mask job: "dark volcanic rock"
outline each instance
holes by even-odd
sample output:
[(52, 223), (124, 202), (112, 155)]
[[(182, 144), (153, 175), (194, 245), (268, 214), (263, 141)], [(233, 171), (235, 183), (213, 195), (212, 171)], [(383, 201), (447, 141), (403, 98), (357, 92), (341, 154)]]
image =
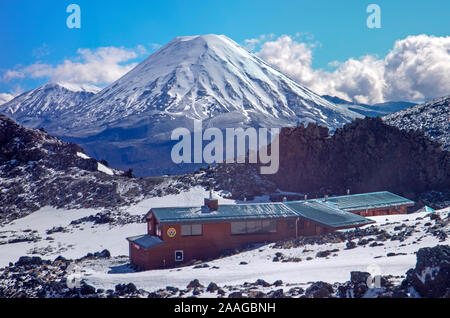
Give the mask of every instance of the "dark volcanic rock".
[(190, 289), (195, 288), (201, 288), (199, 287), (203, 288), (204, 286), (200, 284), (199, 280), (197, 279), (192, 280), (189, 284), (188, 284), (186, 288)]
[(366, 283), (368, 278), (370, 277), (370, 273), (366, 272), (353, 271), (350, 273), (351, 277), (350, 281), (355, 284), (362, 283)]
[[(197, 185), (204, 185), (205, 179), (203, 174), (194, 174), (163, 178), (133, 178), (130, 173), (113, 169), (114, 175), (109, 175), (98, 170), (99, 162), (92, 158), (80, 157), (79, 153), (86, 153), (81, 147), (75, 144), (66, 142), (50, 135), (43, 130), (28, 129), (16, 123), (0, 113), (0, 223), (7, 222), (26, 216), (44, 206), (52, 206), (58, 208), (76, 209), (81, 208), (106, 208), (110, 209), (132, 204), (145, 197), (152, 197), (178, 193)], [(90, 220), (77, 220), (80, 222), (91, 221), (97, 224), (110, 223), (112, 220), (108, 214), (97, 214)], [(61, 228), (49, 229), (49, 234), (61, 231)]]
[(351, 271), (351, 277), (350, 281), (340, 285), (337, 290), (337, 296), (341, 298), (359, 298), (364, 296), (368, 289), (367, 282), (368, 278), (370, 277), (370, 273), (365, 272)]
[(417, 258), (416, 267), (408, 271), (405, 279), (402, 283), (402, 287), (412, 287), (422, 297), (444, 297), (450, 290), (450, 247), (447, 245), (439, 245), (432, 248), (423, 248), (418, 251)]
[(299, 193), (308, 194), (310, 198), (331, 194), (336, 195), (345, 194), (347, 189), (354, 193), (360, 193), (387, 190), (404, 196), (415, 201), (421, 201), (418, 207), (426, 205), (437, 208), (448, 206), (450, 199), (450, 152), (442, 150), (441, 144), (432, 140), (420, 131), (406, 131), (386, 124), (379, 118), (355, 119), (329, 136), (328, 128), (311, 123), (307, 126), (289, 127), (281, 129), (279, 147), (280, 167), (277, 173), (272, 175), (260, 175), (258, 164), (221, 164), (214, 168), (210, 174), (215, 187), (230, 191), (233, 199), (252, 198), (257, 195), (269, 194), (278, 202), (280, 195), (274, 195), (276, 189)]
[(426, 103), (419, 105), (388, 115), (383, 118), (387, 123), (405, 130), (421, 130), (430, 137), (442, 143), (444, 149), (450, 150), (450, 119), (450, 96), (446, 96)]
[[(54, 261), (44, 260), (38, 257), (34, 257), (22, 256), (15, 264), (11, 264), (7, 267), (0, 269), (0, 298), (18, 298), (22, 297), (31, 298), (76, 298), (81, 297), (85, 298), (112, 297), (143, 297), (147, 292), (138, 289), (131, 283), (117, 285), (114, 291), (97, 290), (92, 286), (82, 280), (77, 283), (74, 279), (68, 279), (72, 272), (67, 269), (70, 264), (78, 266), (82, 263), (84, 258), (76, 260), (68, 260), (62, 257), (58, 257)], [(95, 255), (101, 255), (101, 252), (92, 254), (92, 259), (99, 258), (103, 256), (96, 257)], [(69, 281), (73, 283), (69, 285)]]
[(124, 296), (122, 295), (136, 293), (137, 291), (137, 290), (136, 286), (132, 283), (127, 283), (129, 284), (119, 284), (115, 286), (115, 292), (120, 296)]
[(334, 292), (333, 287), (333, 286), (325, 282), (324, 282), (318, 281), (320, 282), (314, 282), (311, 286), (307, 288), (305, 292), (305, 296), (308, 298), (328, 298), (332, 296)]
[(361, 193), (382, 190), (386, 190), (405, 195), (413, 193), (418, 194), (429, 190), (450, 191), (450, 152), (442, 151), (440, 144), (431, 140), (419, 131), (404, 131), (386, 124), (379, 118), (356, 119), (356, 120), (335, 131), (332, 136), (328, 136), (328, 129), (314, 124), (292, 128), (283, 128), (280, 135), (280, 168), (277, 174), (267, 177), (283, 190), (306, 193), (320, 193), (325, 189), (337, 194), (344, 193), (346, 189), (350, 189), (354, 193)]
[(267, 298), (285, 298), (286, 296), (285, 297), (283, 289), (277, 289), (279, 290), (272, 291), (268, 293), (267, 294)]
[(228, 298), (244, 298), (244, 295), (243, 297), (242, 292), (233, 292), (229, 294)]
[(209, 292), (214, 292), (218, 290), (219, 288), (217, 284), (213, 282), (210, 282), (210, 283), (207, 288), (206, 291)]
[(43, 262), (41, 258), (39, 257), (35, 257), (23, 256), (19, 258), (19, 259), (15, 264), (15, 266), (19, 266), (34, 265), (41, 265)]

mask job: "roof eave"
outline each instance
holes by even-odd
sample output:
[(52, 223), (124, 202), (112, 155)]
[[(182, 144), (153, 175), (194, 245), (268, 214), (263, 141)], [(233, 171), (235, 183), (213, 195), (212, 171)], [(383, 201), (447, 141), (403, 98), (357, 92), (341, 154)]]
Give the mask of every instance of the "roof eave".
[(283, 220), (291, 218), (296, 219), (299, 215), (290, 215), (288, 216), (262, 217), (258, 216), (252, 217), (245, 217), (237, 218), (231, 217), (228, 219), (221, 218), (219, 219), (195, 219), (189, 220), (183, 219), (161, 220), (158, 222), (163, 225), (183, 224), (202, 223), (225, 223), (241, 221), (264, 220)]

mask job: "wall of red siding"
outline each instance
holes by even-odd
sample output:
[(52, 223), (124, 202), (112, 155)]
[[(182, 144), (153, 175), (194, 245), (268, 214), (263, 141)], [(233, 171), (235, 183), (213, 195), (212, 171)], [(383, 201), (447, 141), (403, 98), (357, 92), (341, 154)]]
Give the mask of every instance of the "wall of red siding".
[[(184, 263), (194, 259), (198, 259), (205, 260), (210, 258), (219, 256), (222, 251), (226, 249), (230, 249), (241, 248), (250, 243), (256, 243), (273, 242), (290, 238), (295, 238), (296, 234), (295, 224), (296, 218), (277, 220), (277, 233), (231, 235), (231, 223), (209, 223), (203, 224), (203, 232), (201, 236), (181, 236), (181, 224), (165, 225), (161, 225), (161, 237), (164, 243), (148, 250), (146, 250), (130, 242), (129, 248), (131, 262), (145, 269), (150, 269), (168, 267), (180, 264), (180, 262), (175, 262), (175, 251), (179, 250), (183, 250), (184, 254)], [(335, 230), (322, 226), (312, 221), (300, 218), (297, 236), (309, 236), (325, 234)], [(395, 208), (385, 208), (354, 211), (350, 211), (363, 216), (371, 216), (397, 214), (401, 214), (406, 213), (407, 205)], [(148, 233), (154, 236), (157, 223), (156, 217), (150, 217), (148, 227)], [(167, 233), (168, 228), (174, 228), (177, 234), (171, 238)]]
[[(202, 236), (181, 236), (181, 224), (167, 225), (162, 225), (162, 236), (163, 244), (147, 250), (139, 248), (130, 242), (130, 258), (133, 263), (141, 267), (148, 269), (175, 265), (179, 263), (175, 261), (175, 250), (184, 250), (184, 262), (194, 259), (206, 259), (219, 256), (223, 250), (228, 249), (241, 248), (250, 243), (257, 243), (272, 242), (288, 238), (295, 237), (295, 219), (292, 219), (293, 227), (288, 226), (287, 220), (277, 220), (277, 233), (231, 235), (231, 223), (209, 223), (203, 224)], [(175, 237), (169, 237), (166, 231), (170, 228), (175, 228), (176, 232)]]
[[(250, 243), (258, 243), (273, 242), (290, 238), (295, 238), (296, 234), (295, 225), (295, 217), (289, 220), (283, 219), (277, 221), (277, 233), (251, 234), (231, 235), (231, 223), (209, 223), (203, 224), (202, 236), (181, 236), (181, 224), (167, 225), (162, 225), (162, 239), (164, 243), (148, 250), (143, 249), (130, 242), (130, 256), (131, 262), (145, 269), (150, 269), (174, 266), (194, 259), (203, 260), (219, 256), (221, 252), (227, 249), (241, 248)], [(303, 229), (299, 229), (298, 235), (315, 235), (320, 233), (324, 234), (331, 231), (327, 228), (318, 226), (314, 222), (306, 221)], [(175, 262), (175, 251), (183, 249), (184, 255), (184, 262)], [(175, 237), (169, 237), (167, 230), (173, 227), (176, 231)]]
[(356, 210), (350, 212), (366, 217), (367, 216), (377, 216), (386, 215), (405, 214), (407, 211), (407, 205), (403, 206), (387, 208), (382, 208), (363, 210)]

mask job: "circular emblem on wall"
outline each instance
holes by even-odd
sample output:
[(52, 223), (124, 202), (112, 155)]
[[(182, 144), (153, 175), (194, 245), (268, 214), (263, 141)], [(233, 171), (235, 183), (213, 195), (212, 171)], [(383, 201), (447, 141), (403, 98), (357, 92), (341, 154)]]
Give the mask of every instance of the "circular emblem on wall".
[(176, 229), (172, 227), (170, 228), (168, 228), (167, 233), (168, 236), (172, 238), (176, 236)]

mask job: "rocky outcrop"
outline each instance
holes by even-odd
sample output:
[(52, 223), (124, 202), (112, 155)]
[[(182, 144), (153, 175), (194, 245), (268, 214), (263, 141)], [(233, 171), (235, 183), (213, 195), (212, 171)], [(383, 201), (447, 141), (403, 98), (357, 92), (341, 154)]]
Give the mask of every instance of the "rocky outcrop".
[(115, 286), (115, 290), (108, 290), (98, 289), (88, 284), (83, 280), (73, 281), (73, 268), (85, 260), (92, 260), (111, 257), (109, 251), (105, 250), (101, 252), (90, 253), (80, 259), (74, 260), (69, 260), (59, 256), (54, 261), (41, 259), (40, 257), (30, 257), (26, 256), (20, 257), (18, 261), (0, 270), (0, 298), (88, 298), (145, 297), (148, 293), (142, 290), (138, 290), (134, 284), (119, 284)]
[[(112, 175), (99, 171), (99, 162), (84, 155), (84, 150), (76, 144), (68, 143), (50, 135), (43, 130), (27, 129), (3, 115), (0, 116), (0, 224), (25, 216), (44, 206), (51, 206), (70, 209), (81, 208), (115, 208), (131, 204), (148, 197), (178, 193), (202, 182), (203, 173), (175, 177), (138, 179), (133, 177), (131, 173), (110, 169)], [(100, 216), (96, 223), (109, 222), (108, 218)], [(103, 161), (103, 165), (108, 164)]]
[(280, 168), (277, 174), (266, 177), (283, 190), (321, 195), (325, 193), (342, 194), (348, 189), (353, 193), (358, 193), (385, 190), (400, 194), (412, 199), (418, 199), (420, 195), (428, 191), (435, 190), (445, 192), (450, 192), (450, 152), (442, 151), (440, 144), (432, 141), (420, 131), (406, 131), (384, 124), (380, 118), (357, 119), (337, 130), (330, 136), (327, 128), (312, 124), (291, 128), (284, 128), (280, 135)]
[(435, 100), (400, 111), (383, 117), (383, 119), (387, 124), (395, 126), (404, 130), (422, 130), (427, 136), (440, 142), (445, 150), (450, 150), (450, 96), (446, 96)]
[(60, 256), (53, 261), (28, 256), (20, 257), (18, 261), (0, 270), (0, 298), (14, 298), (19, 297), (36, 298), (48, 297), (57, 298), (88, 297), (104, 298), (129, 297), (167, 298), (207, 296), (212, 297), (245, 298), (289, 298), (293, 297), (308, 298), (361, 298), (365, 297), (380, 298), (420, 297), (431, 298), (450, 298), (450, 247), (446, 245), (439, 245), (435, 247), (418, 249), (416, 267), (407, 271), (405, 279), (399, 284), (398, 277), (388, 276), (374, 276), (367, 272), (354, 271), (350, 273), (350, 280), (343, 283), (330, 283), (321, 281), (308, 283), (307, 289), (279, 280), (269, 283), (262, 279), (237, 285), (227, 285), (221, 286), (211, 281), (206, 288), (197, 279), (193, 279), (184, 289), (171, 286), (153, 291), (138, 289), (133, 283), (118, 283), (114, 289), (105, 290), (96, 288), (88, 284), (80, 277), (76, 284), (72, 281), (75, 267), (81, 269), (84, 261), (91, 262), (101, 259), (107, 259), (111, 257), (108, 250), (89, 254), (77, 260), (68, 260)]
[[(280, 166), (278, 172), (272, 175), (261, 175), (258, 164), (221, 164), (209, 169), (210, 179), (215, 188), (229, 191), (232, 198), (239, 199), (252, 199), (256, 196), (269, 195), (272, 201), (280, 201), (285, 197), (289, 200), (303, 199), (303, 194), (308, 194), (309, 199), (325, 195), (343, 195), (348, 189), (352, 193), (358, 193), (387, 190), (416, 201), (418, 208), (428, 205), (438, 209), (450, 206), (450, 152), (442, 150), (440, 144), (426, 136), (421, 131), (403, 130), (386, 124), (379, 118), (356, 119), (330, 135), (327, 127), (311, 123), (307, 126), (289, 127), (282, 129), (280, 135)], [(276, 190), (285, 191), (278, 194)]]
[(408, 271), (405, 279), (402, 284), (403, 289), (407, 289), (411, 288), (416, 291), (420, 297), (429, 297), (433, 298), (440, 297), (450, 297), (450, 247), (447, 245), (439, 246), (439, 245), (433, 248), (423, 248), (418, 251), (417, 256), (417, 262), (415, 268)]

